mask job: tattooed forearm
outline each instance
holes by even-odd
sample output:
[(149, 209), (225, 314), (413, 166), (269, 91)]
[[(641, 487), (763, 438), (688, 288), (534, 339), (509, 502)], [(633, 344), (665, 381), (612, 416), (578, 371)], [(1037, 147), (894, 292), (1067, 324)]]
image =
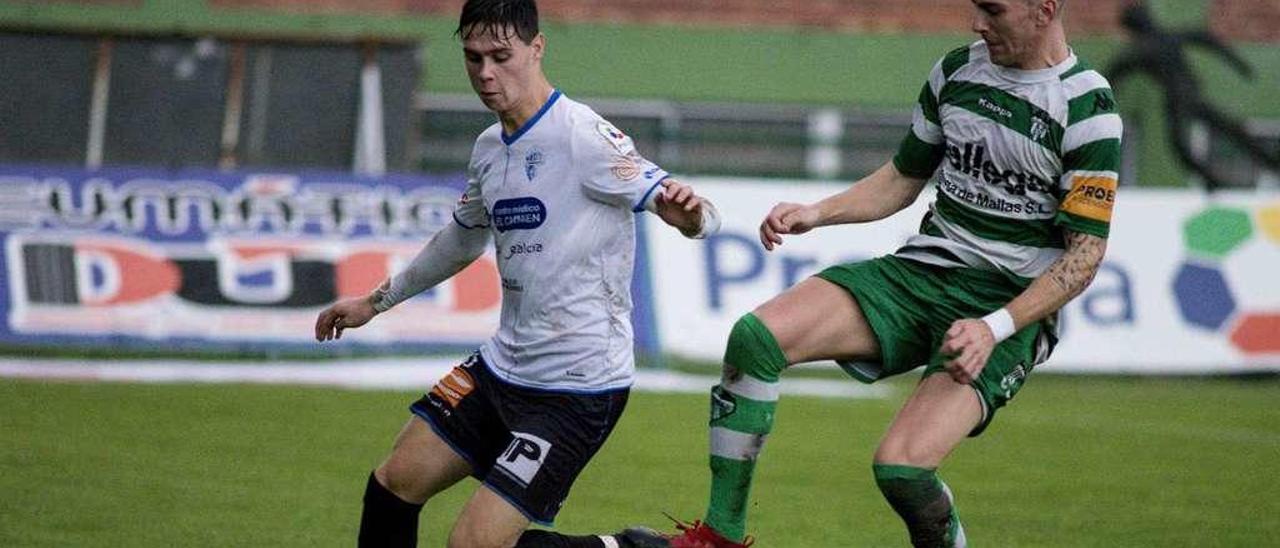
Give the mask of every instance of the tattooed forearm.
[(1015, 325), (1020, 327), (1041, 319), (1059, 309), (1082, 292), (1091, 283), (1104, 257), (1107, 239), (1068, 230), (1065, 234), (1065, 252), (1021, 294), (1010, 302), (1006, 307), (1015, 320)]
[(1078, 295), (1090, 284), (1097, 272), (1105, 252), (1106, 240), (1097, 236), (1071, 231), (1066, 231), (1066, 249), (1062, 256), (1045, 272), (1044, 276), (1054, 283), (1064, 294), (1064, 303)]

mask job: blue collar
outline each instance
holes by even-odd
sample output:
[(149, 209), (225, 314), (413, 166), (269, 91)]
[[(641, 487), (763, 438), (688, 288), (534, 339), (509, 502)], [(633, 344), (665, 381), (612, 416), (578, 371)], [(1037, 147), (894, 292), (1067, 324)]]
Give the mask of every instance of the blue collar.
[(501, 135), (503, 143), (508, 146), (512, 144), (531, 129), (540, 119), (554, 104), (559, 98), (563, 94), (556, 88), (551, 95), (535, 115), (528, 120), (519, 128), (512, 135), (508, 136), (504, 130)]

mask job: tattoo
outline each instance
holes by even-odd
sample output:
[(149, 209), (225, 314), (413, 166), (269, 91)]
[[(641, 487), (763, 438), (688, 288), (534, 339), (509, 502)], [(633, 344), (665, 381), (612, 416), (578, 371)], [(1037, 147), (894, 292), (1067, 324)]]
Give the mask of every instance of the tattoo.
[(1055, 285), (1065, 293), (1068, 300), (1080, 294), (1093, 280), (1102, 261), (1106, 247), (1106, 239), (1088, 234), (1067, 230), (1065, 234), (1065, 251), (1061, 257), (1051, 265), (1045, 274)]

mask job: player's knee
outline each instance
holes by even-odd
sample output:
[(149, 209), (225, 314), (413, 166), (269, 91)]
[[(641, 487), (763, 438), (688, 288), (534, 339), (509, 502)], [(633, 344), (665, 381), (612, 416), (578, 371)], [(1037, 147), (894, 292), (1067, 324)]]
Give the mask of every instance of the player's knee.
[(908, 438), (898, 437), (886, 437), (878, 446), (872, 460), (877, 464), (885, 464), (909, 466), (928, 468), (936, 467), (940, 464), (941, 456), (933, 449), (926, 444)]
[(418, 476), (399, 460), (392, 458), (385, 462), (374, 471), (374, 475), (378, 482), (389, 491), (404, 501), (416, 504), (424, 504), (432, 494), (427, 492)]
[(873, 460), (876, 465), (888, 465), (909, 466), (923, 468), (935, 468), (939, 466), (949, 451), (946, 447), (937, 440), (914, 429), (904, 428), (894, 425), (880, 442), (876, 449)]
[(781, 348), (770, 330), (754, 314), (748, 313), (739, 318), (732, 328), (726, 347), (724, 362), (726, 366), (766, 382), (776, 382), (781, 372), (787, 365), (787, 361)]
[(454, 526), (450, 533), (447, 543), (448, 548), (509, 548), (515, 545), (518, 535), (514, 538), (510, 538), (476, 520), (460, 519)]

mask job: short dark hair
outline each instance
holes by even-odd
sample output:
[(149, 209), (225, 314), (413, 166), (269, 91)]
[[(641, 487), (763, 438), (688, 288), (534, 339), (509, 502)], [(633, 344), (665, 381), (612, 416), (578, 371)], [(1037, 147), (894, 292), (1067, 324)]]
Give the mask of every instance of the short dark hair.
[(538, 13), (535, 0), (468, 0), (463, 7), (455, 35), (464, 40), (478, 33), (490, 33), (499, 38), (508, 39), (512, 32), (528, 45), (539, 33)]

